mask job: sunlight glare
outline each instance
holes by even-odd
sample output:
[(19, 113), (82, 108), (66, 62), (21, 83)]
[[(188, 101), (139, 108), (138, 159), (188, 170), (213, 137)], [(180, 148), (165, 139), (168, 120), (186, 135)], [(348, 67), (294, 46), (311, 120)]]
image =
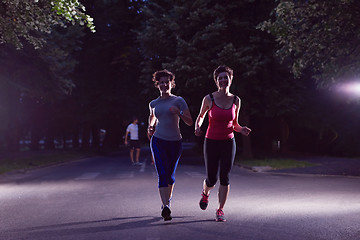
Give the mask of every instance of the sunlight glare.
[(360, 82), (358, 81), (354, 82), (350, 82), (339, 85), (337, 88), (338, 91), (344, 94), (355, 97), (360, 97)]

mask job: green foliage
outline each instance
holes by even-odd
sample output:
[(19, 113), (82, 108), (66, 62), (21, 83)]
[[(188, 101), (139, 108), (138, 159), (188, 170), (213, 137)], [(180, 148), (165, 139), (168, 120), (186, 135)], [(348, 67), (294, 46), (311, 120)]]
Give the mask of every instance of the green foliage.
[(277, 65), (273, 57), (274, 41), (270, 35), (256, 29), (257, 25), (264, 20), (274, 6), (272, 2), (259, 0), (229, 1), (206, 0), (188, 1), (155, 0), (147, 2), (141, 12), (144, 19), (144, 26), (138, 33), (138, 38), (144, 58), (142, 63), (143, 75), (142, 80), (146, 85), (145, 93), (154, 92), (151, 80), (151, 74), (161, 68), (166, 68), (176, 74), (176, 86), (175, 93), (183, 96), (193, 104), (189, 107), (196, 112), (204, 95), (217, 89), (212, 76), (212, 72), (218, 65), (225, 64), (234, 69), (234, 80), (232, 86), (232, 92), (240, 96), (243, 101), (243, 108), (250, 109), (250, 113), (265, 116), (277, 116), (293, 110), (297, 105), (295, 90), (300, 86), (292, 81), (292, 77), (285, 74), (281, 66)]
[(291, 70), (296, 77), (298, 77), (305, 72), (310, 72), (317, 82), (320, 87), (328, 87), (339, 81), (344, 81), (354, 79), (360, 75), (360, 46), (359, 42), (360, 28), (360, 20), (358, 17), (360, 13), (360, 6), (357, 0), (331, 0), (327, 1), (307, 0), (280, 0), (272, 15), (273, 17), (259, 25), (260, 28), (273, 34), (279, 44), (278, 55), (284, 61), (290, 64)]
[[(94, 17), (97, 31), (94, 35), (87, 31), (84, 41), (84, 48), (79, 52), (78, 56), (79, 64), (75, 71), (75, 81), (76, 87), (72, 93), (71, 99), (64, 108), (73, 109), (69, 114), (68, 124), (77, 124), (83, 128), (90, 126), (94, 126), (106, 129), (107, 133), (105, 138), (104, 147), (118, 147), (121, 142), (123, 144), (122, 137), (125, 132), (124, 126), (130, 123), (132, 115), (138, 116), (141, 121), (145, 121), (148, 113), (146, 101), (139, 93), (141, 89), (138, 84), (139, 74), (139, 64), (141, 60), (138, 50), (138, 46), (135, 43), (136, 38), (133, 29), (137, 28), (140, 23), (138, 11), (140, 3), (134, 1), (100, 0), (95, 1), (88, 1), (87, 9), (89, 9), (89, 14)], [(76, 120), (72, 121), (71, 116)]]
[[(78, 26), (70, 26), (65, 29), (59, 27), (53, 29), (51, 34), (45, 36), (46, 42), (41, 49), (34, 49), (29, 43), (25, 43), (22, 51), (16, 50), (13, 46), (6, 44), (0, 45), (0, 93), (1, 97), (0, 108), (1, 123), (0, 134), (4, 139), (0, 139), (0, 143), (6, 141), (7, 149), (18, 149), (19, 138), (23, 133), (25, 134), (32, 130), (32, 136), (37, 135), (41, 137), (45, 131), (50, 127), (49, 122), (57, 117), (51, 114), (55, 111), (48, 111), (46, 115), (42, 110), (45, 103), (52, 104), (70, 93), (74, 87), (74, 83), (71, 75), (76, 64), (73, 53), (74, 51), (79, 49), (81, 42), (79, 39), (83, 34), (82, 29)], [(43, 131), (40, 132), (38, 127), (35, 131), (34, 128), (41, 125)]]
[(85, 11), (85, 7), (77, 0), (54, 0), (50, 2), (53, 5), (52, 10), (66, 19), (67, 21), (75, 23), (79, 23), (81, 25), (87, 24), (87, 27), (89, 27), (91, 31), (95, 32), (95, 28), (93, 24), (93, 19), (88, 15), (84, 14)]
[(95, 27), (93, 23), (93, 20), (89, 15), (85, 14), (85, 7), (77, 0), (26, 0), (22, 1), (2, 0), (0, 2), (0, 43), (9, 43), (13, 45), (18, 49), (23, 48), (23, 40), (30, 43), (35, 49), (40, 48), (44, 45), (45, 41), (44, 34), (48, 34), (52, 32), (52, 28), (57, 25), (62, 27), (66, 27), (67, 23), (85, 25), (93, 32), (95, 32)]
[(46, 42), (41, 49), (35, 50), (27, 44), (22, 51), (15, 50), (12, 46), (6, 45), (0, 45), (0, 61), (1, 65), (0, 70), (1, 81), (13, 88), (17, 89), (24, 94), (43, 99), (52, 100), (65, 93), (69, 94), (74, 86), (70, 76), (77, 62), (74, 59), (72, 53), (80, 48), (81, 41), (79, 39), (83, 34), (82, 29), (77, 26), (70, 26), (66, 29), (58, 28), (54, 28), (51, 34), (44, 36)]

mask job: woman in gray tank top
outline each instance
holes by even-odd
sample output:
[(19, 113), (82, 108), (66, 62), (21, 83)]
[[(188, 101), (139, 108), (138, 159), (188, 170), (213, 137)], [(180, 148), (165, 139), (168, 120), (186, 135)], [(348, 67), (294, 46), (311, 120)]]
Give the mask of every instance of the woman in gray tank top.
[(155, 85), (159, 90), (160, 96), (149, 103), (149, 107), (150, 113), (148, 121), (148, 135), (151, 136), (150, 146), (155, 163), (158, 176), (158, 183), (159, 191), (162, 203), (162, 212), (161, 214), (165, 221), (171, 220), (170, 201), (171, 199), (175, 181), (175, 172), (182, 150), (182, 138), (179, 127), (179, 122), (181, 118), (189, 127), (193, 124), (193, 121), (189, 110), (187, 104), (183, 98), (172, 94), (171, 91), (175, 86), (175, 75), (167, 70), (162, 70), (154, 73), (153, 78)]

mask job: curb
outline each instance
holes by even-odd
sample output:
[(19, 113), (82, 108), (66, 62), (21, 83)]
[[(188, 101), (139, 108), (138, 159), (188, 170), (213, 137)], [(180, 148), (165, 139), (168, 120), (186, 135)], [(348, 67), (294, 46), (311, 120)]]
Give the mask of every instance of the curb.
[(349, 178), (360, 179), (360, 176), (347, 175), (325, 174), (303, 173), (299, 173), (281, 172), (276, 172), (272, 167), (268, 166), (249, 166), (241, 164), (234, 164), (237, 166), (241, 168), (249, 170), (253, 172), (266, 174), (277, 175), (292, 176), (311, 177), (335, 177), (339, 178), (340, 177), (345, 178)]
[(31, 171), (34, 171), (42, 169), (49, 168), (47, 167), (59, 166), (71, 163), (78, 162), (85, 160), (90, 158), (99, 156), (100, 155), (96, 155), (92, 156), (88, 156), (71, 160), (58, 162), (55, 162), (39, 166), (30, 166), (26, 168), (14, 170), (0, 174), (0, 182), (2, 177), (5, 177), (3, 178), (9, 177), (20, 174), (25, 174)]
[(244, 168), (250, 170), (254, 172), (267, 172), (275, 169), (271, 168), (273, 167), (267, 166), (250, 166), (236, 163), (234, 164), (242, 168)]

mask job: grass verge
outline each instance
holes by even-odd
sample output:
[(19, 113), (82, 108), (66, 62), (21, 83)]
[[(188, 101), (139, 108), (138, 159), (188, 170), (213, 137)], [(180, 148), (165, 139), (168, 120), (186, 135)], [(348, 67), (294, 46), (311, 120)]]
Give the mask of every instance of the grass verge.
[(236, 163), (240, 165), (243, 165), (251, 167), (260, 166), (269, 166), (273, 169), (275, 170), (279, 169), (294, 168), (301, 168), (314, 166), (318, 165), (316, 164), (304, 161), (299, 161), (294, 159), (286, 158), (267, 158), (265, 159), (248, 159), (242, 160), (236, 159)]
[(25, 170), (38, 167), (50, 165), (57, 163), (67, 162), (87, 157), (93, 156), (95, 154), (92, 152), (76, 151), (72, 150), (64, 151), (57, 150), (53, 151), (49, 151), (23, 152), (19, 153), (9, 154), (0, 158), (0, 175), (11, 171), (18, 170)]

